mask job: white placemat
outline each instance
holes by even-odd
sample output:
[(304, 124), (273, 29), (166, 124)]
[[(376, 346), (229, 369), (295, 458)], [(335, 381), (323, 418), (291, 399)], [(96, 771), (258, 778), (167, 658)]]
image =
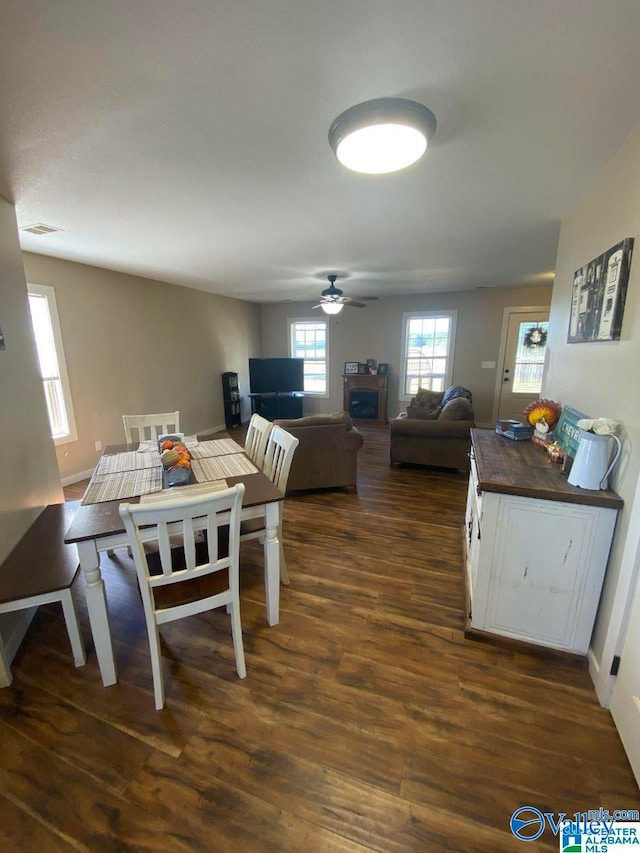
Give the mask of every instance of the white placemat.
[(130, 451), (102, 456), (95, 471), (95, 475), (100, 475), (158, 467), (161, 467), (159, 452), (157, 450), (140, 453), (139, 451)]
[(215, 480), (178, 487), (173, 487), (157, 492), (146, 494), (141, 497), (140, 503), (160, 503), (187, 498), (200, 497), (228, 488), (226, 480)]
[(190, 448), (190, 452), (193, 459), (197, 459), (229, 455), (243, 452), (243, 447), (230, 438), (219, 439), (201, 442), (196, 446)]
[(257, 473), (257, 469), (249, 459), (243, 454), (231, 454), (226, 456), (216, 457), (211, 457), (192, 460), (192, 470), (198, 482), (208, 481), (249, 474)]
[(138, 496), (151, 492), (159, 491), (162, 486), (162, 467), (152, 468), (101, 475), (94, 474), (81, 501), (82, 504), (91, 504)]

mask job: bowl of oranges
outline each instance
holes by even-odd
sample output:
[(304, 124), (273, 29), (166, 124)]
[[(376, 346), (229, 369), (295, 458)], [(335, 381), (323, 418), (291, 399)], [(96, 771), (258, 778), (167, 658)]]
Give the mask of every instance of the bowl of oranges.
[(164, 436), (159, 443), (160, 456), (162, 464), (166, 474), (166, 481), (168, 486), (183, 485), (187, 483), (190, 477), (191, 471), (191, 457), (189, 452), (182, 440), (182, 436)]

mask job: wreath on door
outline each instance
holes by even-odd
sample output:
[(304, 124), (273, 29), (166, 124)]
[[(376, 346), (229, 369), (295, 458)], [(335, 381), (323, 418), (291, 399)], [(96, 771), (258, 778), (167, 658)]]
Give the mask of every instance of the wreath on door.
[(529, 349), (537, 349), (545, 346), (547, 339), (547, 331), (537, 326), (536, 327), (529, 329), (524, 336), (524, 346)]

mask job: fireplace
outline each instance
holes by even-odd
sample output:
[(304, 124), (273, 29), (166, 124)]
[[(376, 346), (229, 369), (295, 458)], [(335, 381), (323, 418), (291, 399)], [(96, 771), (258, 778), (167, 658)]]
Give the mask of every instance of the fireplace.
[(367, 419), (378, 420), (378, 392), (374, 390), (351, 390), (349, 396), (349, 413), (353, 419)]
[(343, 374), (344, 399), (343, 408), (356, 420), (374, 420), (381, 423), (387, 423), (387, 376), (379, 375), (355, 374)]

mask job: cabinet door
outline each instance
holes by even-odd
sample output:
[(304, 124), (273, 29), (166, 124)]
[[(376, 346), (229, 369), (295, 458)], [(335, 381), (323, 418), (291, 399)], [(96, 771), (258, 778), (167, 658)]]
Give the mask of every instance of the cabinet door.
[(501, 496), (490, 573), (485, 621), (486, 630), (508, 636), (583, 654), (587, 651), (605, 568), (615, 520), (615, 511), (565, 503)]

